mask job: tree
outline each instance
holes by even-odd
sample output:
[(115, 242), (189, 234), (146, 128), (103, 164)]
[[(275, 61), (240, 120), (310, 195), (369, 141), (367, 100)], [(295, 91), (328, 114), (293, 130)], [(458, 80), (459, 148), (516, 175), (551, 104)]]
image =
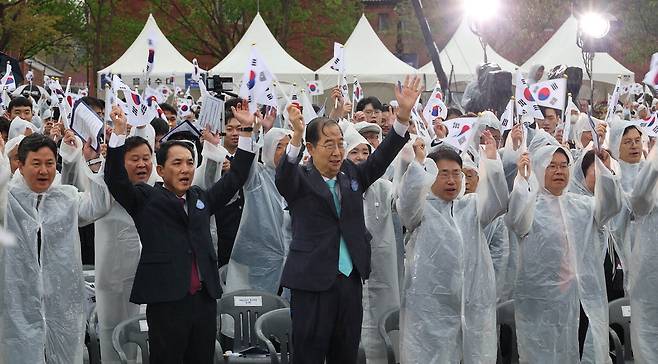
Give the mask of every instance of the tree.
[(318, 46), (349, 34), (355, 24), (361, 6), (357, 0), (270, 0), (254, 1), (232, 0), (157, 0), (152, 2), (152, 10), (165, 15), (169, 26), (164, 31), (173, 43), (182, 50), (198, 56), (210, 56), (214, 59), (222, 59), (232, 50), (247, 29), (256, 13), (260, 13), (279, 42), (285, 48), (289, 42), (301, 42), (306, 46), (304, 52), (311, 53), (312, 58), (317, 59), (324, 54), (324, 48)]
[(70, 45), (74, 35), (84, 29), (84, 20), (78, 10), (78, 6), (74, 0), (59, 1), (53, 0), (32, 1), (24, 0), (16, 0), (0, 3), (0, 49), (7, 50), (13, 54), (19, 61), (43, 53), (50, 53), (63, 46)]

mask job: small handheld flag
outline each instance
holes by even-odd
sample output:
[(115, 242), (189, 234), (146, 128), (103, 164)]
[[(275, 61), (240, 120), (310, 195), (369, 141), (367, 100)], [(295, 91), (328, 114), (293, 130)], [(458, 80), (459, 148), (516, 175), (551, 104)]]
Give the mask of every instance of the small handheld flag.
[(4, 90), (10, 92), (15, 90), (16, 88), (16, 82), (13, 75), (11, 65), (8, 61), (6, 65), (6, 70), (4, 75), (0, 80), (0, 90)]
[(516, 88), (515, 94), (517, 114), (522, 115), (528, 114), (534, 118), (539, 119), (544, 119), (544, 118), (536, 102), (532, 93), (527, 84), (527, 83), (520, 70), (517, 70), (516, 77)]
[(319, 80), (315, 80), (307, 83), (307, 88), (309, 95), (316, 96), (318, 95), (322, 95), (324, 88), (321, 81)]
[(658, 52), (653, 54), (651, 60), (650, 64), (650, 68), (643, 80), (644, 83), (650, 86), (655, 90), (658, 91)]

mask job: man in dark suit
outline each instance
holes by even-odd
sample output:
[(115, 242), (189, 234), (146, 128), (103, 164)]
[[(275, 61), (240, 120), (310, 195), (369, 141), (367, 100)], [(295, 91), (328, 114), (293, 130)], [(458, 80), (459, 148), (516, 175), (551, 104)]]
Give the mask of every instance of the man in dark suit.
[(409, 139), (407, 131), (411, 111), (420, 93), (418, 76), (396, 87), (395, 91), (400, 107), (394, 130), (365, 162), (357, 165), (345, 159), (343, 134), (336, 121), (326, 118), (316, 118), (306, 126), (306, 146), (312, 158), (308, 166), (300, 166), (302, 136), (304, 124), (299, 110), (292, 107), (288, 109), (294, 133), (286, 154), (282, 158), (276, 170), (276, 186), (288, 204), (292, 219), (292, 241), (282, 276), (282, 285), (291, 289), (291, 310), (293, 330), (294, 363), (320, 364), (324, 362), (342, 364), (356, 363), (362, 320), (362, 281), (368, 278), (370, 271), (370, 236), (365, 227), (363, 208), (363, 194), (372, 183), (382, 176), (397, 154)]
[(137, 304), (147, 304), (146, 316), (149, 328), (149, 343), (152, 363), (213, 363), (216, 331), (216, 300), (220, 294), (216, 254), (212, 243), (209, 225), (210, 217), (225, 205), (245, 183), (254, 157), (251, 135), (254, 118), (239, 106), (243, 130), (240, 137), (240, 144), (231, 171), (207, 191), (191, 185), (196, 167), (193, 145), (187, 141), (173, 140), (162, 144), (157, 154), (157, 173), (163, 178), (163, 184), (153, 187), (144, 183), (132, 184), (128, 178), (124, 163), (124, 143), (126, 131), (126, 120), (121, 109), (115, 108), (112, 112), (114, 131), (109, 140), (105, 170), (105, 181), (112, 195), (121, 204), (134, 220), (142, 245), (142, 252), (132, 289), (130, 301)]

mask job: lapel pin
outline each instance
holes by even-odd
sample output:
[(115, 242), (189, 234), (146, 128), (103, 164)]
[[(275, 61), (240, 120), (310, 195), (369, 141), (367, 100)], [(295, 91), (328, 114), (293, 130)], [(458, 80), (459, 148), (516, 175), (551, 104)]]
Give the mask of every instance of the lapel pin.
[(200, 210), (204, 209), (205, 207), (204, 203), (200, 200), (197, 200), (196, 204), (196, 208)]

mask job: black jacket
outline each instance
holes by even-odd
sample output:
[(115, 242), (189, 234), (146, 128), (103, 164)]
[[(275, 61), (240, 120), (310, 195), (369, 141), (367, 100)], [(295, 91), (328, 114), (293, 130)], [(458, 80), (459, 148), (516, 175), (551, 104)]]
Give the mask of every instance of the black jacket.
[(314, 165), (302, 166), (288, 161), (288, 157), (284, 154), (277, 168), (275, 182), (278, 190), (287, 201), (292, 219), (292, 240), (282, 276), (282, 285), (289, 288), (311, 291), (323, 291), (328, 289), (336, 279), (338, 272), (339, 243), (341, 234), (345, 240), (355, 269), (363, 280), (368, 279), (370, 272), (370, 235), (365, 227), (363, 207), (363, 195), (367, 188), (385, 173), (386, 169), (409, 139), (409, 133), (403, 138), (393, 131), (366, 161), (357, 165), (348, 160), (344, 160), (337, 178), (337, 185), (340, 189), (341, 215), (338, 216), (332, 195), (326, 183)]
[(105, 169), (105, 181), (112, 195), (126, 210), (134, 220), (142, 245), (142, 251), (133, 286), (130, 301), (137, 304), (176, 301), (185, 297), (189, 288), (193, 251), (196, 257), (200, 274), (206, 288), (211, 297), (216, 298), (220, 295), (216, 252), (214, 250), (209, 227), (210, 217), (226, 204), (245, 183), (254, 157), (253, 153), (239, 150), (230, 172), (226, 174), (212, 187), (207, 191), (193, 185), (186, 193), (187, 209), (186, 213), (176, 195), (159, 184), (154, 187), (144, 183), (133, 185), (129, 180), (124, 165), (125, 146), (117, 148), (108, 148)]

